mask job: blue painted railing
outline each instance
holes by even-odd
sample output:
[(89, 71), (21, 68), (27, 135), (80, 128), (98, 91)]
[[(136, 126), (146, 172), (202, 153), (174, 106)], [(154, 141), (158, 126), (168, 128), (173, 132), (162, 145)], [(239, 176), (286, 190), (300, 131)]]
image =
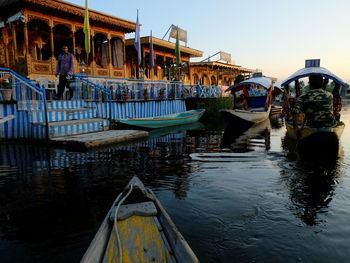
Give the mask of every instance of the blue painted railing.
[[(6, 68), (0, 68), (0, 79), (8, 77), (9, 82), (11, 86), (12, 92), (13, 92), (12, 97), (15, 101), (23, 103), (31, 103), (31, 101), (36, 101), (35, 105), (38, 109), (43, 110), (44, 117), (46, 129), (46, 139), (49, 140), (48, 123), (47, 103), (46, 96), (46, 91), (45, 87), (39, 87), (33, 83), (28, 79), (20, 75), (14, 71), (10, 69)], [(18, 109), (22, 105), (17, 105)]]
[(139, 100), (175, 99), (202, 98), (217, 98), (222, 97), (222, 91), (221, 87), (217, 86), (189, 85), (185, 85), (181, 82), (173, 81), (149, 80), (127, 79), (120, 78), (104, 77), (81, 75), (75, 75), (76, 79), (72, 81), (74, 86), (80, 86), (79, 81), (84, 79), (96, 84), (100, 87), (102, 87), (111, 91), (112, 100), (128, 101)]

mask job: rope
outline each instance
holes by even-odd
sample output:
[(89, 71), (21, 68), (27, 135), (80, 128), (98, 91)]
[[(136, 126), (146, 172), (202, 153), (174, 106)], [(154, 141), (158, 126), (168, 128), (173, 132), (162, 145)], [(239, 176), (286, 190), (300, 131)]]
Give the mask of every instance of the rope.
[[(116, 208), (115, 214), (114, 217), (114, 229), (116, 232), (118, 244), (119, 256), (119, 262), (122, 263), (122, 247), (118, 230), (117, 223), (117, 217), (118, 211), (121, 205), (130, 194), (132, 192), (133, 188), (133, 184), (131, 184), (128, 192), (118, 204)], [(120, 197), (122, 194), (121, 192)]]

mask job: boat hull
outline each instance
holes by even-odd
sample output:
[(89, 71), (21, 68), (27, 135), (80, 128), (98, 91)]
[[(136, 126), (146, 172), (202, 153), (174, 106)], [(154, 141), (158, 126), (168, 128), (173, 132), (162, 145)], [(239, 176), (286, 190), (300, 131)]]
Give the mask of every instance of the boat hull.
[(239, 122), (243, 124), (252, 125), (265, 121), (269, 116), (271, 108), (270, 108), (266, 111), (253, 111), (234, 109), (235, 110), (224, 109), (220, 110), (220, 112), (222, 116), (225, 120), (226, 121), (230, 123)]
[(121, 123), (126, 124), (128, 125), (154, 129), (155, 128), (162, 128), (172, 126), (187, 124), (191, 123), (196, 122), (202, 117), (205, 111), (204, 109), (199, 109), (201, 110), (193, 110), (175, 114), (160, 116), (151, 118), (127, 119), (122, 119), (117, 122)]
[[(341, 136), (345, 127), (345, 125), (343, 122), (339, 122), (336, 127), (324, 128), (315, 128), (305, 127), (299, 130), (301, 135), (300, 139), (307, 139), (307, 137), (316, 133), (320, 133), (325, 135), (329, 133), (334, 133), (339, 140)], [(289, 136), (294, 139), (298, 139), (297, 138), (296, 132), (294, 128), (290, 123), (286, 123), (287, 132), (288, 136)]]
[[(81, 261), (83, 263), (119, 262), (119, 247), (122, 247), (122, 262), (161, 262), (198, 263), (199, 261), (186, 241), (177, 228), (152, 190), (145, 188), (141, 181), (137, 177), (133, 177), (123, 192), (117, 197)], [(142, 211), (142, 206), (147, 202), (147, 208)], [(119, 235), (120, 243), (117, 241)], [(133, 205), (136, 209), (132, 210)], [(123, 208), (122, 204), (125, 204)]]
[(335, 160), (339, 157), (340, 149), (339, 140), (345, 127), (344, 123), (340, 122), (337, 126), (329, 128), (321, 128), (319, 129), (307, 127), (300, 129), (301, 136), (298, 140), (297, 138), (295, 130), (292, 125), (288, 123), (286, 124), (287, 130), (287, 136), (296, 142), (294, 142), (294, 147), (297, 151), (298, 155), (301, 160), (314, 161), (325, 164), (330, 161)]

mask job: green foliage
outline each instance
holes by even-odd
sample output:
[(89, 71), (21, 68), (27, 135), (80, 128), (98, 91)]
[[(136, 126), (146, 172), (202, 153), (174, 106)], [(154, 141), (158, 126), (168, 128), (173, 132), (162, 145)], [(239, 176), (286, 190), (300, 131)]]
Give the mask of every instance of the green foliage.
[(234, 81), (234, 83), (235, 85), (243, 81), (244, 81), (244, 76), (243, 75), (240, 75), (236, 76), (236, 77)]

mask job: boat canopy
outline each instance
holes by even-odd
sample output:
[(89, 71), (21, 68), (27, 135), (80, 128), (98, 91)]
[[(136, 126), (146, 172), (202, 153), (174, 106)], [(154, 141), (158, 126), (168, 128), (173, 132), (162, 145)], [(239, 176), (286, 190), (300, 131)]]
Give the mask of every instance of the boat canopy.
[(244, 85), (248, 85), (251, 84), (260, 86), (266, 89), (267, 89), (271, 86), (272, 82), (273, 81), (269, 78), (265, 77), (260, 76), (262, 77), (254, 77), (243, 81), (233, 86), (231, 86), (227, 89), (224, 91), (226, 92)]
[(284, 81), (281, 85), (282, 86), (286, 86), (292, 82), (301, 78), (303, 78), (308, 76), (311, 74), (320, 74), (324, 77), (332, 80), (336, 82), (342, 86), (346, 85), (345, 84), (342, 79), (338, 77), (331, 72), (325, 68), (321, 67), (308, 67), (299, 70), (292, 75)]

